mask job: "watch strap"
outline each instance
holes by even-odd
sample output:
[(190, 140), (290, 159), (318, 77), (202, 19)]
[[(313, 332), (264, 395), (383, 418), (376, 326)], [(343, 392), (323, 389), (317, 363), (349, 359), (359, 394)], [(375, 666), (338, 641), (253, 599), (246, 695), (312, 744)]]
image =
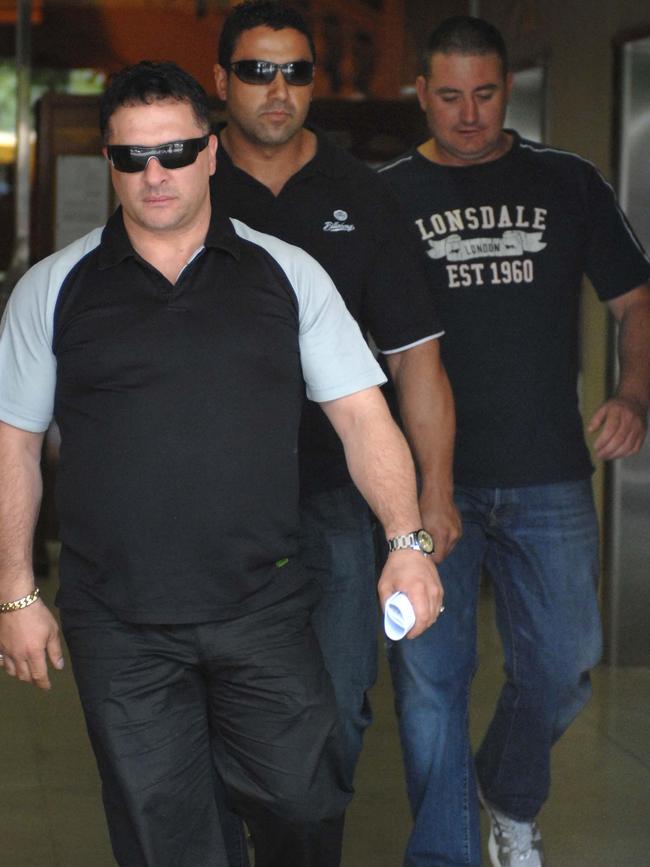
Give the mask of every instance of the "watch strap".
[(388, 548), (389, 552), (405, 549), (419, 549), (419, 545), (417, 537), (417, 531), (412, 531), (410, 533), (396, 536), (388, 540)]
[(387, 541), (389, 553), (398, 550), (412, 549), (419, 551), (424, 555), (427, 556), (433, 553), (435, 548), (431, 535), (425, 530), (421, 528), (409, 533), (396, 536)]

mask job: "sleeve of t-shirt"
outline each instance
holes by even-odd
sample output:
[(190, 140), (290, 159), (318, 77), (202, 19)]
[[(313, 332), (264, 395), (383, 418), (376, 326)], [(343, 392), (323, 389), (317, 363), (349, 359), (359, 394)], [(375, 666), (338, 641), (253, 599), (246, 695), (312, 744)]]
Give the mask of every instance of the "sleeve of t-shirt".
[(308, 399), (317, 402), (324, 402), (344, 397), (370, 387), (383, 384), (387, 380), (365, 341), (359, 328), (327, 273), (317, 261), (303, 250), (274, 237), (257, 231), (236, 220), (232, 220), (238, 234), (262, 246), (276, 261), (286, 276), (297, 298), (299, 314), (299, 343), (302, 369)]
[(587, 211), (592, 225), (587, 242), (585, 272), (595, 288), (601, 300), (608, 300), (619, 296), (650, 280), (650, 262), (617, 201), (612, 187), (595, 168), (590, 166), (588, 182)]
[(74, 264), (99, 243), (102, 229), (97, 229), (62, 250), (43, 260), (29, 270), (13, 289), (0, 324), (0, 420), (20, 429), (36, 433), (45, 432), (52, 418), (56, 376), (56, 360), (52, 350), (54, 310), (62, 283)]
[(363, 308), (363, 317), (380, 352), (388, 354), (405, 350), (423, 342), (443, 336), (443, 329), (435, 310), (434, 293), (425, 266), (424, 258), (411, 231), (399, 200), (383, 177), (376, 175), (377, 191), (375, 221), (377, 242), (372, 271), (368, 273)]

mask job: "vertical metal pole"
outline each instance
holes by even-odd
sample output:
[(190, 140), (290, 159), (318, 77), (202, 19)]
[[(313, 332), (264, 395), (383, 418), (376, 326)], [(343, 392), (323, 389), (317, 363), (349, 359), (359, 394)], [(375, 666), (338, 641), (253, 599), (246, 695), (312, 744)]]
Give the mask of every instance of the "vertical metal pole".
[(30, 143), (31, 121), (30, 94), (31, 70), (31, 16), (32, 0), (18, 0), (18, 16), (16, 32), (17, 113), (16, 120), (17, 143), (16, 160), (16, 246), (14, 254), (15, 266), (27, 268), (29, 261), (30, 224)]
[(469, 0), (468, 7), (468, 14), (473, 17), (480, 17), (479, 8), (479, 0)]
[(30, 143), (31, 121), (30, 98), (31, 64), (31, 16), (32, 4), (31, 0), (18, 0), (16, 28), (16, 155), (15, 192), (15, 241), (13, 254), (7, 275), (0, 291), (0, 304), (6, 299), (15, 284), (29, 266), (30, 242)]

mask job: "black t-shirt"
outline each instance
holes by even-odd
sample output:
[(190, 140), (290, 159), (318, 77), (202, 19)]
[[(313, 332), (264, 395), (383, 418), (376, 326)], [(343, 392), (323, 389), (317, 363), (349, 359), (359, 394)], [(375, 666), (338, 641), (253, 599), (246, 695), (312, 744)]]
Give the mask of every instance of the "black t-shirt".
[[(223, 146), (219, 148), (212, 190), (215, 203), (228, 214), (259, 230), (275, 235), (306, 250), (327, 270), (349, 309), (364, 333), (370, 333), (381, 353), (401, 350), (442, 331), (435, 315), (424, 268), (397, 199), (387, 184), (372, 171), (332, 142), (327, 136), (317, 133), (318, 143), (316, 156), (291, 178), (277, 196), (247, 173), (234, 166)], [(299, 442), (301, 490), (306, 493), (333, 488), (350, 482), (341, 443), (319, 406), (307, 402), (303, 414)]]
[(460, 483), (481, 486), (518, 486), (584, 478), (591, 472), (577, 401), (579, 296), (582, 276), (586, 273), (603, 301), (623, 294), (650, 279), (650, 266), (616, 202), (612, 189), (592, 164), (576, 155), (520, 139), (515, 132), (512, 150), (493, 162), (453, 168), (430, 162), (414, 149), (379, 171), (397, 191), (425, 258), (445, 332), (441, 351), (455, 394), (457, 417), (455, 480)]

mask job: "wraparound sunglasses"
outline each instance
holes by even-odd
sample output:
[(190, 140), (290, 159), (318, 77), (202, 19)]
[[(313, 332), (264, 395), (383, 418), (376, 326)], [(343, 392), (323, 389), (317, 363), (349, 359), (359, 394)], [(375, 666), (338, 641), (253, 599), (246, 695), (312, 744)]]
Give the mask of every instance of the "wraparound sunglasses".
[(226, 68), (232, 70), (242, 82), (254, 85), (268, 85), (275, 79), (277, 72), (281, 72), (287, 84), (295, 86), (305, 86), (311, 83), (314, 77), (314, 62), (301, 60), (279, 64), (264, 60), (246, 59), (230, 63)]
[(143, 172), (151, 158), (156, 158), (164, 169), (175, 169), (185, 167), (194, 163), (202, 150), (207, 146), (209, 139), (209, 133), (201, 137), (170, 142), (154, 146), (128, 145), (109, 145), (106, 149), (108, 158), (116, 170), (125, 173)]

